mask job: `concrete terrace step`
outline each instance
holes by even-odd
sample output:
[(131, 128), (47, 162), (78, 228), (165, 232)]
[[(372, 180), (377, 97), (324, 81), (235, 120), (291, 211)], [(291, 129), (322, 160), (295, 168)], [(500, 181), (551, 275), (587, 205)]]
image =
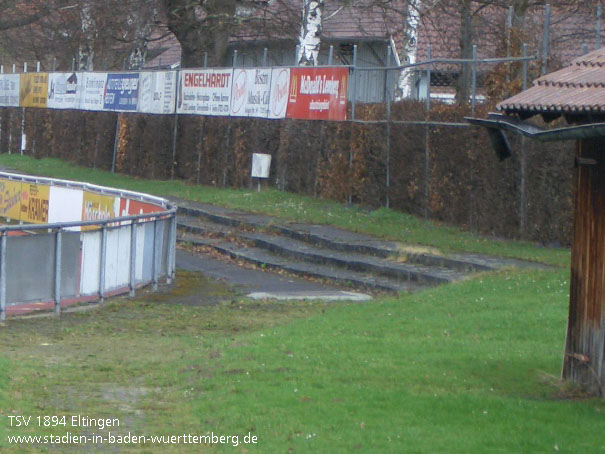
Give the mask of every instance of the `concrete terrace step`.
[[(491, 271), (510, 266), (519, 266), (540, 267), (541, 265), (519, 260), (484, 256), (477, 254), (457, 254), (446, 256), (424, 252), (419, 252), (413, 248), (406, 248), (397, 243), (330, 226), (296, 223), (290, 223), (270, 216), (245, 213), (240, 211), (182, 200), (173, 200), (179, 207), (179, 218), (184, 221), (180, 226), (201, 234), (198, 223), (209, 230), (220, 230), (212, 224), (237, 228), (270, 230), (292, 238), (319, 246), (344, 252), (367, 254), (385, 258), (396, 257), (408, 263), (416, 263), (422, 265), (449, 268), (466, 273), (480, 271)], [(210, 222), (204, 224), (200, 219)]]
[(260, 248), (266, 249), (279, 255), (313, 263), (329, 265), (362, 272), (376, 274), (400, 280), (411, 280), (431, 284), (438, 284), (451, 282), (463, 278), (464, 274), (447, 268), (429, 267), (415, 264), (403, 263), (371, 256), (324, 249), (290, 238), (260, 233), (241, 234), (241, 238), (250, 242)]
[(376, 290), (392, 292), (411, 292), (419, 289), (424, 286), (417, 281), (396, 279), (358, 271), (338, 268), (329, 265), (304, 262), (278, 256), (264, 249), (253, 247), (244, 246), (238, 243), (217, 238), (203, 238), (190, 234), (186, 234), (179, 237), (179, 242), (187, 243), (192, 245), (209, 247), (232, 258), (269, 269), (285, 271), (293, 274), (328, 280), (347, 285), (351, 284), (355, 286)]

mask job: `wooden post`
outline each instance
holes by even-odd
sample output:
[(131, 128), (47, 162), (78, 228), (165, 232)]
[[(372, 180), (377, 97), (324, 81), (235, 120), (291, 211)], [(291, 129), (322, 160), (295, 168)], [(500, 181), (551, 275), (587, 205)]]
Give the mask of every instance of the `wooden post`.
[(603, 395), (603, 386), (605, 379), (603, 360), (605, 341), (605, 263), (605, 160), (602, 150), (605, 145), (605, 138), (577, 141), (574, 181), (575, 200), (574, 211), (569, 314), (562, 378), (576, 383), (586, 388), (587, 392)]

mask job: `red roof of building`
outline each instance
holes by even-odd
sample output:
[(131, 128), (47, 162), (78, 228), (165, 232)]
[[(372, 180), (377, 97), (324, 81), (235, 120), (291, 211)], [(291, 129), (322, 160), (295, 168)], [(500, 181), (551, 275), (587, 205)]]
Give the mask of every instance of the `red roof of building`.
[(605, 49), (599, 49), (574, 60), (570, 66), (539, 78), (534, 83), (532, 87), (498, 104), (497, 109), (506, 113), (526, 117), (537, 114), (558, 115), (566, 115), (589, 114), (600, 115), (605, 114)]

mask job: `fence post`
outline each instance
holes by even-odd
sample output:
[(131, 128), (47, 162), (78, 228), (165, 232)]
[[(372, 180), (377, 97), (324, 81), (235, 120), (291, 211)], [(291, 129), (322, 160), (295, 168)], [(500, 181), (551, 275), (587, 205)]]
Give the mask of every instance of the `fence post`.
[[(424, 180), (424, 219), (428, 221), (428, 212), (430, 192), (430, 145), (429, 141), (430, 135), (430, 130), (428, 124), (425, 127), (425, 145)], [(426, 91), (425, 108), (427, 121), (429, 119), (430, 109), (431, 83), (431, 64), (430, 62), (432, 58), (431, 52), (431, 48), (430, 44), (427, 48), (427, 59), (429, 62), (427, 66), (426, 81), (427, 86)]]
[(102, 225), (101, 238), (100, 263), (99, 280), (99, 302), (103, 304), (105, 297), (105, 277), (106, 260), (107, 238), (107, 221)]
[(208, 53), (206, 52), (204, 52), (203, 65), (204, 68), (206, 68), (208, 64)]
[(236, 67), (237, 65), (237, 61), (238, 51), (235, 49), (234, 48), (232, 62), (232, 67)]
[(175, 264), (176, 244), (177, 226), (177, 222), (176, 211), (170, 219), (170, 234), (168, 235), (167, 260), (167, 283), (170, 285), (175, 277)]
[(297, 45), (295, 49), (294, 66), (297, 66), (299, 62), (299, 57), (300, 49), (301, 49), (300, 45)]
[[(20, 154), (23, 155), (27, 145), (26, 126), (26, 108), (24, 107), (22, 108), (21, 129), (21, 137)], [(27, 74), (27, 62), (24, 62), (23, 67), (23, 72)]]
[(328, 66), (332, 65), (333, 57), (333, 53), (334, 49), (333, 45), (330, 45), (329, 49), (328, 60)]
[(268, 50), (266, 47), (263, 49), (262, 66), (265, 67), (267, 66), (268, 56)]
[(392, 50), (389, 43), (387, 46), (387, 53), (384, 83), (385, 84), (384, 95), (386, 106), (387, 121), (386, 126), (387, 131), (386, 134), (386, 181), (385, 207), (390, 209), (390, 165), (391, 143), (391, 99), (389, 85), (388, 69), (391, 65), (391, 56)]
[(115, 174), (116, 167), (117, 153), (119, 144), (120, 124), (120, 115), (122, 115), (118, 112), (117, 114), (116, 121), (115, 133), (112, 159), (111, 172)]
[(157, 278), (158, 270), (157, 261), (158, 257), (157, 250), (157, 231), (158, 229), (157, 218), (154, 218), (153, 225), (153, 236), (152, 259), (152, 287), (153, 291), (157, 291), (158, 287), (158, 276)]
[(541, 75), (545, 75), (547, 71), (548, 56), (549, 50), (549, 35), (550, 23), (551, 9), (550, 4), (545, 4), (544, 23), (543, 35), (542, 46), (542, 60)]
[(357, 93), (357, 43), (353, 47), (353, 74), (352, 72), (353, 77), (352, 98), (352, 120), (355, 120), (355, 113)]
[(6, 278), (6, 259), (7, 237), (7, 232), (3, 231), (1, 235), (0, 244), (0, 322), (6, 319), (6, 290), (7, 285)]
[(528, 74), (528, 63), (526, 59), (527, 55), (527, 44), (523, 42), (522, 47), (522, 55), (524, 59), (522, 63), (522, 86), (523, 90), (527, 90)]
[(596, 22), (596, 37), (595, 48), (600, 50), (601, 46), (601, 38), (602, 16), (602, 6), (600, 2), (597, 6), (597, 10), (596, 15), (597, 15)]
[(58, 228), (56, 232), (55, 245), (55, 290), (54, 294), (55, 314), (60, 316), (61, 312), (61, 288), (62, 266), (62, 229)]
[(472, 71), (471, 94), (471, 108), (472, 114), (474, 114), (476, 105), (476, 101), (477, 79), (477, 46), (473, 44), (472, 49)]
[(137, 236), (136, 225), (136, 220), (131, 220), (130, 245), (130, 266), (129, 270), (130, 274), (130, 297), (134, 297), (136, 289), (136, 240)]

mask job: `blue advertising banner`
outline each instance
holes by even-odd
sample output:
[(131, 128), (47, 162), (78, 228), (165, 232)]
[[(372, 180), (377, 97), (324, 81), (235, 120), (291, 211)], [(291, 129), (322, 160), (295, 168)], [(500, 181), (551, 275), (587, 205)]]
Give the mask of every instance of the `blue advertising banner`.
[(109, 73), (107, 76), (107, 81), (105, 89), (104, 102), (103, 110), (122, 111), (136, 111), (137, 107), (138, 95), (139, 73)]

